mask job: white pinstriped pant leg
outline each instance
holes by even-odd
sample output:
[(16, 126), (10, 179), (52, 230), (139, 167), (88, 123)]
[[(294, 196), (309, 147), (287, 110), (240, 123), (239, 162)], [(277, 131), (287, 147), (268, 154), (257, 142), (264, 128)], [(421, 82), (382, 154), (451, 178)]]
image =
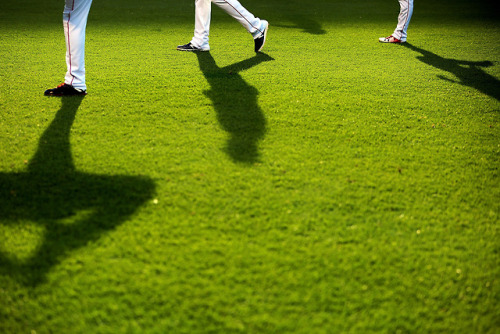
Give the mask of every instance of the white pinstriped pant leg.
[(208, 49), (209, 47), (209, 34), (211, 19), (211, 0), (195, 0), (195, 25), (194, 36), (190, 43), (197, 48)]
[(264, 28), (262, 24), (260, 19), (256, 17), (246, 9), (236, 0), (212, 0), (212, 2), (221, 8), (227, 13), (240, 23), (254, 38), (262, 34)]
[(65, 83), (73, 86), (76, 88), (86, 90), (85, 75), (85, 34), (88, 15), (92, 2), (92, 0), (65, 0), (65, 6), (63, 14), (63, 22), (66, 45), (66, 55), (67, 71), (65, 77)]
[(404, 42), (406, 41), (407, 37), (407, 30), (412, 16), (413, 10), (413, 0), (399, 0), (400, 6), (400, 12), (398, 18), (398, 24), (393, 34), (392, 35), (396, 38)]
[(235, 0), (196, 0), (195, 25), (195, 29), (194, 36), (191, 42), (195, 47), (203, 48), (205, 49), (209, 47), (209, 34), (211, 18), (211, 4), (212, 2), (222, 9), (236, 20), (255, 38), (262, 34), (264, 27), (262, 20), (256, 17), (241, 5), (239, 1)]

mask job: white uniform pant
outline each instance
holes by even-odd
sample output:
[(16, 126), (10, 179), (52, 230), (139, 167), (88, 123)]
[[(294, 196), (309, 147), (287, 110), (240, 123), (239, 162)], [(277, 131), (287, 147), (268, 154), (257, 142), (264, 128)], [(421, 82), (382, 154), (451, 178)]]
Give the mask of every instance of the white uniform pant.
[(259, 37), (263, 33), (264, 25), (261, 19), (257, 18), (240, 4), (238, 0), (195, 0), (195, 27), (194, 36), (190, 43), (197, 48), (209, 49), (209, 34), (211, 18), (211, 3), (214, 3), (225, 11), (236, 20), (255, 38)]
[(398, 24), (393, 34), (392, 35), (396, 38), (406, 43), (407, 37), (407, 31), (413, 11), (413, 0), (399, 0), (400, 6), (400, 12), (398, 18)]
[(65, 76), (65, 83), (73, 86), (76, 88), (86, 90), (85, 77), (85, 62), (84, 58), (85, 52), (85, 36), (88, 14), (91, 6), (92, 0), (65, 0), (65, 6), (63, 14), (63, 21), (66, 44), (66, 54), (67, 72)]

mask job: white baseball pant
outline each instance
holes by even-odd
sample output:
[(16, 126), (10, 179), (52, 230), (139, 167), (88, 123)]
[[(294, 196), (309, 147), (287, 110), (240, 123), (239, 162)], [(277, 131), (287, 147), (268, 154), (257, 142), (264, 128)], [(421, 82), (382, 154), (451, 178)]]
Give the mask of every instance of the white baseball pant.
[(66, 54), (67, 72), (65, 76), (65, 83), (79, 89), (86, 90), (85, 77), (85, 36), (88, 14), (91, 6), (92, 0), (65, 0), (65, 5), (63, 15), (63, 21), (66, 44)]
[(413, 11), (413, 0), (399, 0), (400, 6), (400, 12), (398, 18), (398, 24), (392, 36), (402, 41), (402, 42), (406, 42), (407, 38), (407, 31)]
[(238, 0), (195, 0), (195, 27), (194, 36), (190, 43), (194, 46), (205, 50), (209, 50), (209, 34), (211, 18), (211, 4), (212, 2), (228, 13), (231, 16), (235, 19), (255, 38), (259, 37), (263, 32), (265, 27), (261, 19), (257, 18), (240, 4)]

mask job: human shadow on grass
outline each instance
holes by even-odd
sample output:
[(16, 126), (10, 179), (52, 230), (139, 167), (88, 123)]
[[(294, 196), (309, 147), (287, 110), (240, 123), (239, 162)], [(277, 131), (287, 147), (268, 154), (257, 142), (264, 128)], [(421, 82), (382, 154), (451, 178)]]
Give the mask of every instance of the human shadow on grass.
[(417, 57), (420, 61), (436, 68), (450, 73), (456, 76), (460, 81), (456, 81), (442, 76), (437, 76), (440, 78), (447, 81), (460, 84), (466, 86), (471, 87), (483, 93), (500, 101), (500, 81), (483, 70), (482, 68), (493, 66), (492, 61), (485, 61), (477, 62), (445, 58), (431, 52), (405, 42), (403, 45), (413, 51), (419, 52), (422, 55)]
[[(49, 271), (67, 257), (70, 252), (97, 240), (102, 234), (115, 228), (126, 220), (142, 205), (154, 195), (155, 183), (148, 177), (120, 175), (103, 175), (80, 172), (75, 169), (70, 148), (70, 129), (83, 97), (63, 97), (61, 106), (52, 122), (40, 138), (37, 151), (29, 162), (26, 172), (0, 173), (0, 226), (5, 231), (14, 231), (30, 224), (35, 224), (44, 230), (44, 234), (37, 247), (22, 259), (2, 241), (0, 245), (0, 275), (11, 276), (17, 281), (29, 286), (36, 286), (44, 282)], [(18, 240), (21, 244), (25, 241)]]
[(216, 63), (210, 52), (196, 52), (200, 68), (211, 87), (210, 90), (204, 92), (211, 100), (216, 111), (218, 120), (222, 128), (230, 134), (226, 147), (226, 152), (235, 162), (250, 163), (257, 162), (259, 157), (258, 143), (266, 133), (266, 121), (262, 111), (258, 104), (257, 98), (259, 93), (257, 89), (250, 85), (241, 77), (240, 72), (253, 67), (265, 61), (275, 60), (266, 54), (260, 53), (253, 57), (231, 65), (221, 68)]
[(327, 33), (319, 22), (306, 15), (300, 15), (298, 14), (287, 17), (293, 24), (274, 24), (275, 26), (284, 28), (299, 29), (306, 33), (314, 35), (323, 35)]

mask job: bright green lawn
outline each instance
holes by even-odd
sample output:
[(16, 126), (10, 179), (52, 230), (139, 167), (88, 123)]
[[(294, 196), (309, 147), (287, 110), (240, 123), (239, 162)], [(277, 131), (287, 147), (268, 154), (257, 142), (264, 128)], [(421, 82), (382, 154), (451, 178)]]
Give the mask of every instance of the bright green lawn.
[(63, 81), (65, 48), (61, 22), (63, 1), (21, 0), (0, 2), (0, 333), (498, 333), (500, 329), (500, 269), (499, 226), (500, 204), (500, 22), (490, 1), (417, 0), (406, 46), (384, 45), (376, 41), (394, 30), (398, 7), (396, 0), (256, 0), (243, 2), (250, 10), (272, 23), (264, 54), (254, 56), (250, 35), (214, 5), (210, 53), (196, 54), (176, 52), (174, 47), (191, 39), (194, 7), (192, 1), (156, 0), (110, 0), (93, 2), (87, 29), (87, 97), (59, 99), (42, 97), (43, 91)]

